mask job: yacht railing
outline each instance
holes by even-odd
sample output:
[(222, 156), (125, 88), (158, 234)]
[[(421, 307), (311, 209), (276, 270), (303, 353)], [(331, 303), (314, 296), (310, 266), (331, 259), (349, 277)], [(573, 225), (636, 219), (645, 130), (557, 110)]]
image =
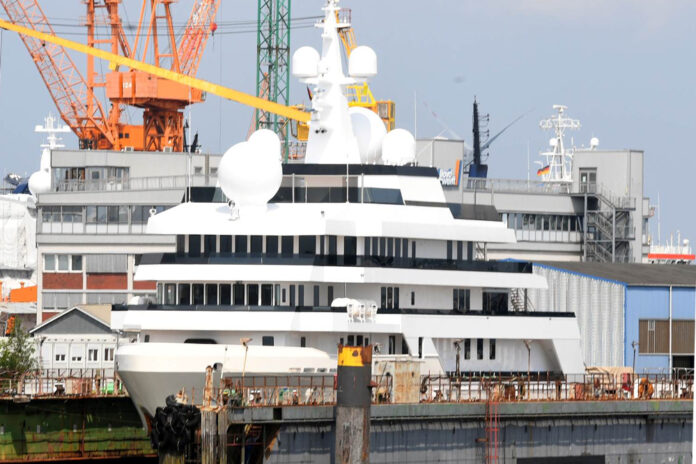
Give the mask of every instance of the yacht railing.
[(86, 397), (109, 396), (128, 396), (121, 380), (112, 368), (91, 368), (79, 369), (75, 368), (67, 369), (43, 369), (16, 375), (6, 372), (0, 374), (0, 398), (14, 398), (25, 396), (34, 398), (43, 397)]

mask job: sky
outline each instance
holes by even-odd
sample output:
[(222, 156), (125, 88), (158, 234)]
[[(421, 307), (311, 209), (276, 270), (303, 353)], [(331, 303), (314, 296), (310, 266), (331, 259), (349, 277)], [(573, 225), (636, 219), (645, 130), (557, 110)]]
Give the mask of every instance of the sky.
[[(370, 84), (376, 98), (395, 100), (397, 126), (413, 131), (416, 120), (418, 138), (440, 135), (471, 141), (471, 103), (476, 95), (482, 112), (489, 113), (492, 134), (520, 115), (527, 114), (493, 144), (488, 161), (490, 178), (527, 178), (527, 150), (531, 153), (532, 165), (546, 145), (550, 134), (539, 129), (539, 120), (551, 115), (554, 103), (568, 105), (567, 115), (580, 120), (583, 128), (570, 134), (576, 146), (589, 145), (590, 137), (598, 137), (602, 149), (644, 149), (645, 196), (660, 209), (662, 237), (678, 232), (696, 242), (696, 216), (691, 202), (696, 195), (694, 150), (696, 85), (696, 2), (685, 0), (495, 0), (491, 1), (469, 0), (341, 0), (341, 7), (350, 8), (358, 44), (371, 46), (378, 54), (379, 74)], [(0, 175), (9, 172), (30, 173), (38, 169), (41, 137), (32, 131), (55, 106), (23, 44), (14, 33), (2, 32), (0, 72)], [(217, 18), (219, 33), (209, 41), (197, 77), (254, 94), (256, 65), (256, 0), (223, 0)], [(192, 126), (199, 132), (204, 151), (221, 152), (245, 138), (253, 111), (241, 105), (209, 95), (206, 102), (191, 107)], [(84, 4), (78, 0), (41, 0), (41, 5), (59, 33), (72, 40), (85, 41), (79, 18), (84, 18)], [(292, 2), (292, 16), (301, 27), (291, 29), (291, 50), (307, 44), (320, 49), (320, 34), (304, 18), (321, 15), (322, 0), (296, 0)], [(193, 0), (181, 0), (173, 5), (174, 23), (183, 23), (189, 14)], [(123, 0), (124, 22), (136, 22), (141, 1)], [(305, 88), (291, 77), (291, 103), (308, 103)], [(67, 146), (76, 147), (77, 139), (71, 134), (64, 138)], [(71, 54), (80, 68), (84, 70), (84, 58)], [(650, 221), (653, 234), (657, 238), (657, 217)], [(130, 116), (135, 123), (140, 117), (135, 111)]]

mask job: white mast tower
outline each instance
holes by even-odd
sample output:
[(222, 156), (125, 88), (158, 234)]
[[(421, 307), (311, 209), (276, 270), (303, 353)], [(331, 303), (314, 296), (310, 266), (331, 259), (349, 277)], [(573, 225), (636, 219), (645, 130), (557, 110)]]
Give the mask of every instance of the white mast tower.
[(567, 183), (572, 182), (572, 161), (574, 152), (574, 148), (567, 148), (563, 139), (566, 129), (578, 130), (581, 126), (579, 120), (564, 117), (564, 113), (568, 106), (562, 105), (553, 105), (553, 109), (557, 111), (557, 114), (547, 119), (540, 121), (540, 127), (545, 130), (554, 130), (555, 136), (549, 140), (550, 150), (539, 154), (546, 158), (546, 166), (539, 171), (546, 171), (541, 174), (542, 180), (549, 182), (560, 182)]

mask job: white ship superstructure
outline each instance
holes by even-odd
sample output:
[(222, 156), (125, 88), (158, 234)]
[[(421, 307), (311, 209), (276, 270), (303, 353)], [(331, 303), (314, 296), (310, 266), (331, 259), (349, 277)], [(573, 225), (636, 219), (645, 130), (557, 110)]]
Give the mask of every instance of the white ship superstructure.
[(120, 348), (117, 354), (117, 368), (140, 411), (150, 415), (166, 396), (184, 387), (202, 388), (205, 366), (221, 362), (226, 375), (240, 371), (243, 341), (250, 346), (249, 356), (278, 353), (278, 364), (254, 364), (255, 372), (267, 374), (294, 372), (325, 372), (335, 366), (336, 345), (375, 345), (376, 355), (402, 355), (422, 359), (422, 373), (439, 374), (456, 371), (483, 373), (578, 373), (583, 371), (578, 328), (574, 314), (534, 312), (526, 303), (526, 289), (546, 288), (546, 282), (526, 263), (477, 260), (477, 249), (489, 243), (515, 243), (514, 231), (505, 226), (493, 209), (448, 204), (435, 168), (415, 166), (415, 140), (401, 128), (385, 134), (381, 120), (373, 113), (349, 110), (344, 96), (335, 88), (376, 74), (376, 58), (370, 49), (359, 47), (350, 55), (350, 78), (344, 76), (338, 55), (336, 24), (337, 0), (328, 0), (322, 27), (323, 54), (303, 46), (293, 58), (293, 73), (315, 87), (306, 164), (281, 164), (278, 138), (268, 131), (257, 131), (249, 140), (230, 148), (221, 161), (217, 177), (229, 203), (184, 203), (149, 218), (148, 234), (176, 234), (176, 252), (143, 255), (134, 280), (157, 281), (157, 301), (124, 307), (111, 316), (114, 328), (137, 335), (138, 343)]

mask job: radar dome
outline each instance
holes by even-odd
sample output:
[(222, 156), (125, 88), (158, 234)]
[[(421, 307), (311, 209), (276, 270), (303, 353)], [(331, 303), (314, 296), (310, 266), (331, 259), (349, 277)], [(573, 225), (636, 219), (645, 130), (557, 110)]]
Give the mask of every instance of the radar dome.
[(349, 73), (352, 77), (367, 78), (374, 77), (377, 73), (377, 57), (375, 52), (370, 47), (364, 46), (358, 46), (350, 53), (349, 64)]
[(382, 159), (384, 164), (389, 165), (404, 165), (415, 162), (416, 148), (416, 143), (412, 134), (406, 130), (402, 129), (394, 129), (386, 134), (382, 143)]
[(350, 107), (349, 112), (354, 134), (357, 141), (360, 158), (361, 163), (366, 164), (370, 163), (374, 164), (381, 158), (382, 142), (387, 132), (385, 125), (381, 118), (374, 112), (362, 107)]
[(311, 47), (307, 46), (303, 46), (296, 50), (292, 58), (292, 72), (295, 77), (302, 78), (309, 78), (317, 76), (318, 72), (318, 65), (320, 58), (318, 51)]
[(558, 144), (558, 140), (556, 138), (553, 138), (549, 139), (549, 145), (552, 147), (556, 147)]
[[(263, 206), (273, 197), (280, 187), (282, 179), (282, 170), (280, 152), (280, 144), (276, 135), (272, 131), (262, 130), (254, 133), (247, 142), (238, 143), (226, 151), (221, 160), (218, 169), (218, 180), (221, 188), (227, 197), (240, 207), (249, 206)], [(267, 132), (271, 133), (275, 140), (271, 139)]]
[(598, 147), (599, 143), (599, 139), (596, 137), (592, 137), (590, 141), (590, 145), (593, 149)]
[(50, 191), (51, 181), (49, 172), (44, 170), (33, 173), (30, 177), (28, 183), (28, 187), (32, 195), (36, 196), (43, 193)]

